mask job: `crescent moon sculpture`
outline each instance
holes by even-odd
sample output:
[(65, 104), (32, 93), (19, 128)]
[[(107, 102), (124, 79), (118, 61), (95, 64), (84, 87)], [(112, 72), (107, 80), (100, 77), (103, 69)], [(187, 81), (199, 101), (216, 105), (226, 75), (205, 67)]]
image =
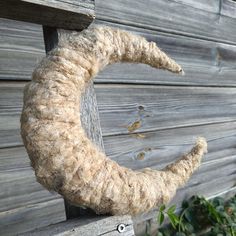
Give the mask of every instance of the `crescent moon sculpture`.
[(159, 171), (147, 168), (136, 172), (121, 166), (111, 160), (88, 139), (82, 127), (80, 117), (80, 100), (88, 82), (102, 69), (109, 64), (120, 62), (144, 63), (156, 68), (168, 70), (175, 73), (182, 73), (181, 67), (171, 59), (152, 42), (147, 42), (143, 37), (137, 36), (121, 30), (99, 26), (94, 26), (79, 33), (72, 33), (59, 42), (58, 46), (45, 57), (33, 72), (32, 81), (27, 84), (24, 90), (24, 104), (21, 119), (21, 134), (38, 182), (51, 191), (56, 191), (69, 201), (75, 205), (82, 205), (92, 208), (99, 214), (110, 213), (114, 215), (121, 215), (128, 214), (133, 215), (147, 211), (169, 201), (175, 194), (177, 188), (185, 184), (192, 174), (199, 166), (202, 158), (207, 149), (205, 138), (199, 138), (191, 151), (172, 164)]

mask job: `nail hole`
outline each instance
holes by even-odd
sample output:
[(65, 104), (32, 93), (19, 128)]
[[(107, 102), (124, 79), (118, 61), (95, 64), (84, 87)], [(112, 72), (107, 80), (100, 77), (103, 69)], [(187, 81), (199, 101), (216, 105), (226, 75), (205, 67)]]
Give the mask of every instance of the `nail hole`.
[(144, 110), (144, 106), (141, 105), (137, 108), (140, 110)]

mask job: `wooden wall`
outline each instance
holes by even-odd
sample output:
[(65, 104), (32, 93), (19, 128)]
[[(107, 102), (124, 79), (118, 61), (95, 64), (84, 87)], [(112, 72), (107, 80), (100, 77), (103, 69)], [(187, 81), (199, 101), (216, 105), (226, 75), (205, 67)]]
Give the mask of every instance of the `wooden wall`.
[(22, 90), (27, 80), (30, 80), (30, 74), (35, 65), (44, 55), (44, 50), (41, 27), (35, 25), (0, 19), (0, 235), (13, 235), (27, 231), (36, 228), (61, 221), (65, 219), (64, 200), (57, 195), (50, 193), (42, 188), (40, 184), (36, 182), (34, 173), (30, 166), (29, 161), (20, 136), (20, 124), (19, 120), (22, 107), (22, 103), (23, 95)]
[[(182, 65), (186, 73), (184, 77), (174, 75), (168, 72), (158, 71), (147, 66), (143, 65), (120, 64), (108, 67), (96, 79), (96, 90), (105, 147), (107, 155), (121, 164), (134, 169), (139, 169), (147, 166), (158, 169), (173, 161), (180, 155), (189, 150), (198, 136), (204, 136), (208, 139), (209, 151), (199, 171), (192, 177), (187, 186), (179, 190), (172, 203), (177, 203), (194, 194), (199, 194), (207, 197), (236, 193), (236, 26), (236, 3), (229, 0), (201, 0), (197, 1), (189, 0), (139, 0), (133, 1), (111, 0), (96, 0), (96, 23), (109, 25), (125, 29), (146, 37), (150, 41), (157, 42), (159, 46)], [(22, 91), (25, 84), (29, 79), (34, 66), (44, 55), (41, 26), (1, 19), (0, 24), (0, 187), (0, 234), (10, 235), (64, 220), (65, 216), (63, 200), (57, 195), (49, 193), (41, 188), (36, 182), (20, 137), (19, 128), (19, 120), (22, 104)], [(155, 220), (156, 211), (135, 218), (137, 235), (142, 235), (145, 229), (144, 219), (150, 224), (153, 231), (156, 227)]]

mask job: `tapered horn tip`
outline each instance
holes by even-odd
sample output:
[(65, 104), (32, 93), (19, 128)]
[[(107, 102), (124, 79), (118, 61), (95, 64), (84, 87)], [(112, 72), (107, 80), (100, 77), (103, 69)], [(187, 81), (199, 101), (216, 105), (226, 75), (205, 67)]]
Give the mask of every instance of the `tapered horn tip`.
[(165, 69), (169, 70), (170, 72), (178, 74), (184, 76), (185, 74), (185, 73), (183, 69), (179, 64), (172, 59), (169, 59), (170, 63), (171, 62)]
[(199, 149), (204, 150), (204, 153), (207, 153), (207, 142), (205, 138), (203, 137), (198, 137), (197, 142), (196, 140), (196, 145)]

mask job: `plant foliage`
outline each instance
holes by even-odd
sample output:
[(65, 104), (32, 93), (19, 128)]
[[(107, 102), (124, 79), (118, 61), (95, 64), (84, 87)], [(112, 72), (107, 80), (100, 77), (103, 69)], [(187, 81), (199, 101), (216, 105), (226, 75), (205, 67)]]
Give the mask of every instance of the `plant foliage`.
[(195, 236), (199, 235), (210, 236), (236, 236), (236, 195), (226, 202), (223, 198), (217, 197), (211, 200), (208, 200), (203, 197), (195, 196), (191, 197), (188, 201), (184, 201), (182, 204), (182, 209), (179, 215), (175, 213), (176, 207), (172, 205), (168, 210), (164, 204), (160, 207), (157, 219), (160, 226), (163, 225), (163, 222), (168, 220), (170, 223), (169, 225), (161, 227), (158, 232), (156, 236)]

